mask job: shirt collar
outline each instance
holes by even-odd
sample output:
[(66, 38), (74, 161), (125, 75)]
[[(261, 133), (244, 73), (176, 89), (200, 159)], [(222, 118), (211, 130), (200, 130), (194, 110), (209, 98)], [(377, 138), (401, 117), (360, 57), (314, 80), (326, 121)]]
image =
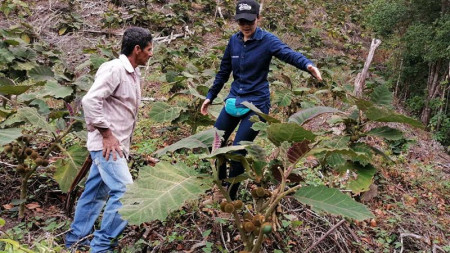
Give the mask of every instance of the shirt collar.
[(133, 73), (135, 70), (131, 64), (127, 56), (123, 54), (122, 53), (119, 57), (119, 58), (122, 63), (124, 67), (129, 73)]
[[(261, 28), (257, 27), (255, 31), (255, 32), (250, 39), (251, 40), (261, 40), (263, 36), (263, 33)], [(243, 39), (243, 35), (242, 32), (239, 31), (238, 33), (238, 37), (242, 39)]]

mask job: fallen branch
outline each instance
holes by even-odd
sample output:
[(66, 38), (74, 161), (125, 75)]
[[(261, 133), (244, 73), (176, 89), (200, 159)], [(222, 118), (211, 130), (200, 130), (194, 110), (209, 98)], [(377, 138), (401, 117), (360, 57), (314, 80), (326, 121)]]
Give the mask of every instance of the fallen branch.
[[(166, 42), (170, 43), (172, 40), (183, 37), (185, 38), (190, 36), (191, 35), (195, 33), (191, 31), (190, 31), (187, 25), (186, 27), (183, 27), (183, 33), (174, 34), (172, 30), (172, 32), (171, 35), (166, 36), (162, 37), (157, 37), (152, 40), (155, 42), (162, 43)], [(88, 33), (92, 33), (108, 35), (120, 36), (124, 36), (122, 32), (118, 33), (116, 33), (108, 31), (85, 30), (84, 30), (81, 32)]]
[(166, 42), (170, 43), (173, 40), (177, 38), (179, 38), (184, 37), (184, 38), (188, 37), (193, 34), (195, 33), (191, 31), (190, 31), (188, 27), (189, 26), (185, 26), (184, 28), (183, 26), (183, 33), (175, 34), (171, 33), (171, 35), (167, 36), (154, 38), (153, 42), (162, 43)]
[(322, 241), (337, 228), (345, 222), (345, 219), (344, 219), (340, 221), (329, 230), (321, 237), (308, 248), (304, 253), (306, 253), (310, 251), (315, 247)]
[(226, 252), (230, 252), (227, 247), (223, 232), (222, 224), (220, 224), (221, 239), (223, 243), (224, 248), (225, 246)]
[(404, 237), (413, 237), (413, 238), (421, 240), (428, 244), (430, 244), (430, 239), (426, 237), (411, 233), (402, 233), (401, 232), (400, 237), (401, 248), (399, 253), (402, 253), (404, 250), (404, 245), (403, 241)]

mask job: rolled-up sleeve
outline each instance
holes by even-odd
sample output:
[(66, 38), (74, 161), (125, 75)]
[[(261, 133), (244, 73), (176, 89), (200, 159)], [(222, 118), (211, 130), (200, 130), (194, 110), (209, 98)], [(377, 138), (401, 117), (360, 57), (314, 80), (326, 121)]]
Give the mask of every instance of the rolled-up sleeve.
[(120, 82), (119, 71), (114, 70), (115, 66), (111, 65), (102, 65), (96, 75), (95, 81), (94, 83), (86, 95), (82, 98), (82, 104), (86, 122), (88, 131), (93, 131), (97, 128), (110, 128), (111, 124), (107, 119), (104, 110), (103, 106), (104, 100), (110, 96), (118, 86)]

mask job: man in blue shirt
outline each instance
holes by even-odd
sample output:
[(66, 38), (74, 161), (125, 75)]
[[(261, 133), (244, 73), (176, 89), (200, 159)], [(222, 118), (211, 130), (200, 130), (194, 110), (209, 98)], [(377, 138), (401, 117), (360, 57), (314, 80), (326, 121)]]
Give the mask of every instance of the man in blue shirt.
[[(248, 119), (255, 114), (241, 103), (247, 101), (252, 103), (263, 112), (267, 114), (270, 108), (270, 93), (268, 79), (269, 66), (273, 56), (311, 74), (320, 81), (322, 80), (320, 72), (308, 58), (290, 48), (274, 35), (259, 28), (257, 24), (260, 20), (259, 13), (260, 5), (253, 0), (242, 0), (237, 3), (235, 19), (238, 23), (240, 32), (233, 35), (230, 39), (221, 62), (220, 68), (201, 108), (201, 113), (206, 115), (209, 106), (228, 80), (232, 71), (234, 80), (231, 85), (231, 89), (226, 99), (226, 105), (220, 114), (215, 124), (216, 129), (225, 131), (223, 145), (240, 122), (233, 145), (238, 145), (242, 141), (253, 141), (258, 133), (251, 128), (252, 122)], [(244, 172), (243, 166), (238, 162), (232, 161), (229, 177), (234, 177)], [(222, 164), (219, 168), (219, 179), (226, 179), (226, 165)], [(231, 185), (230, 198), (235, 199), (239, 184)], [(239, 154), (245, 155), (245, 150)]]

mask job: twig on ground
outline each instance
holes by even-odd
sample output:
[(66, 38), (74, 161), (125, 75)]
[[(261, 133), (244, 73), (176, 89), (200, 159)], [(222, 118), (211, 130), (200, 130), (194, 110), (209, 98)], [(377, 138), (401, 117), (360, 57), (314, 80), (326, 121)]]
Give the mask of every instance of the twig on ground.
[(432, 253), (436, 253), (437, 251), (436, 250), (438, 249), (443, 252), (445, 252), (445, 250), (439, 246), (435, 244), (433, 244), (432, 251)]
[(304, 252), (306, 253), (310, 251), (315, 247), (330, 234), (337, 228), (345, 222), (345, 220), (343, 219), (335, 225), (327, 232), (315, 242)]
[(426, 237), (411, 233), (402, 233), (401, 232), (400, 237), (401, 248), (399, 253), (402, 253), (404, 250), (404, 245), (403, 241), (404, 237), (412, 237), (423, 241), (428, 244), (430, 243), (430, 239)]
[(222, 224), (220, 224), (220, 232), (222, 233), (220, 233), (223, 244), (223, 245), (228, 253), (229, 252), (230, 252), (227, 247), (223, 232)]
[[(72, 249), (76, 249), (77, 246), (83, 241), (92, 237), (93, 237), (93, 234), (90, 234), (80, 239), (76, 242), (73, 244), (72, 245), (70, 248)], [(67, 232), (66, 230), (66, 233), (70, 231), (69, 229)]]
[(3, 164), (13, 168), (17, 167), (17, 165), (10, 164), (2, 161), (0, 161), (0, 164)]

